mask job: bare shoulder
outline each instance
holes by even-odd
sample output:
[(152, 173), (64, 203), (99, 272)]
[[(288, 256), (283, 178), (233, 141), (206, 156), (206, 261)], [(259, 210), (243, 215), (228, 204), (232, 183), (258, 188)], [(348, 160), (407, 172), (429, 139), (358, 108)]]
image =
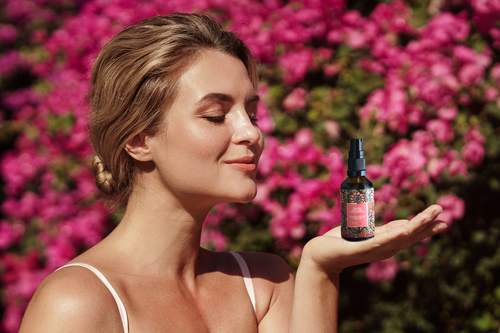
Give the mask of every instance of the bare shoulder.
[(252, 277), (261, 278), (277, 283), (282, 283), (288, 281), (293, 280), (293, 275), (290, 267), (284, 259), (274, 254), (254, 252), (238, 252), (242, 255), (250, 269)]
[(22, 322), (20, 333), (31, 332), (108, 332), (123, 331), (120, 317), (115, 300), (107, 288), (94, 273), (84, 267), (66, 267), (49, 275), (40, 285), (29, 304)]

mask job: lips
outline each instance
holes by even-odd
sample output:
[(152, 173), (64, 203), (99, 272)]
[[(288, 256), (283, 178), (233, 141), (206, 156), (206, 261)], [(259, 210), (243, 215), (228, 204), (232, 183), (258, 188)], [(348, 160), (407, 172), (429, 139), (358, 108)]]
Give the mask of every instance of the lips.
[(257, 167), (254, 161), (255, 161), (255, 157), (253, 156), (245, 156), (236, 159), (230, 160), (225, 161), (226, 164), (235, 169), (240, 171), (247, 172), (255, 171)]

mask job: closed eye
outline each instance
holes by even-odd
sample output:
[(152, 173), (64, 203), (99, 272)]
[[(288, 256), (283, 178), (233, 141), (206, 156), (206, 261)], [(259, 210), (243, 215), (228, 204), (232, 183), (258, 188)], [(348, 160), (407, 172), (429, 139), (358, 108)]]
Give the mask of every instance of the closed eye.
[(225, 116), (220, 116), (212, 117), (207, 116), (203, 117), (203, 118), (213, 123), (223, 123), (225, 119)]

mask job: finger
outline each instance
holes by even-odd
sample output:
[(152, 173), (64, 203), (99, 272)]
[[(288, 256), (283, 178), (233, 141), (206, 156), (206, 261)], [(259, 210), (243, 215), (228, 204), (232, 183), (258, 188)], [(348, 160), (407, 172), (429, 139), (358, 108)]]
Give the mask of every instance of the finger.
[(449, 226), (444, 221), (438, 220), (439, 221), (434, 221), (425, 226), (424, 228), (417, 233), (409, 235), (409, 243), (407, 243), (411, 246), (419, 243), (423, 240), (436, 234), (446, 229)]
[(442, 207), (438, 205), (432, 205), (426, 209), (410, 220), (406, 225), (410, 233), (414, 233), (419, 229), (435, 220), (438, 215), (443, 211)]
[(448, 227), (446, 223), (442, 221), (434, 221), (427, 224), (422, 228), (412, 232), (412, 231), (408, 229), (407, 225), (401, 225), (386, 232), (386, 237), (394, 243), (391, 249), (392, 255), (403, 250), (419, 243), (423, 240), (436, 234), (442, 231)]
[(405, 224), (409, 222), (408, 220), (396, 220), (377, 227), (375, 229), (375, 234), (380, 234), (378, 233), (386, 232), (392, 229)]
[(397, 253), (420, 242), (424, 239), (430, 237), (443, 230), (447, 227), (447, 224), (441, 221), (435, 221), (426, 225), (423, 229), (411, 230), (407, 227), (410, 222), (406, 220), (400, 220), (389, 223), (392, 225), (388, 224), (385, 232), (382, 232), (373, 238), (374, 246), (371, 251), (374, 257), (378, 257), (382, 256), (385, 258), (391, 257)]

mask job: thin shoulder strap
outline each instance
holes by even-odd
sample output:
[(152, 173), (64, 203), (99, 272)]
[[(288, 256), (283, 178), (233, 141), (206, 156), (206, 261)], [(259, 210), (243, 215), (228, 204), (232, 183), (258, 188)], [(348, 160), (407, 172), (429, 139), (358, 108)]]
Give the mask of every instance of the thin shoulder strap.
[(242, 274), (245, 286), (255, 312), (256, 312), (256, 306), (254, 289), (252, 280), (248, 266), (245, 261), (243, 257), (238, 253), (234, 252), (230, 252), (234, 257), (238, 263), (240, 267)]
[(94, 273), (103, 283), (106, 286), (113, 296), (118, 307), (123, 326), (124, 333), (128, 333), (128, 323), (127, 314), (124, 306), (121, 300), (116, 292), (109, 282), (101, 272), (94, 267), (90, 265), (83, 263), (72, 263), (61, 267), (58, 269), (56, 271), (66, 267), (75, 266), (83, 267), (88, 269)]

